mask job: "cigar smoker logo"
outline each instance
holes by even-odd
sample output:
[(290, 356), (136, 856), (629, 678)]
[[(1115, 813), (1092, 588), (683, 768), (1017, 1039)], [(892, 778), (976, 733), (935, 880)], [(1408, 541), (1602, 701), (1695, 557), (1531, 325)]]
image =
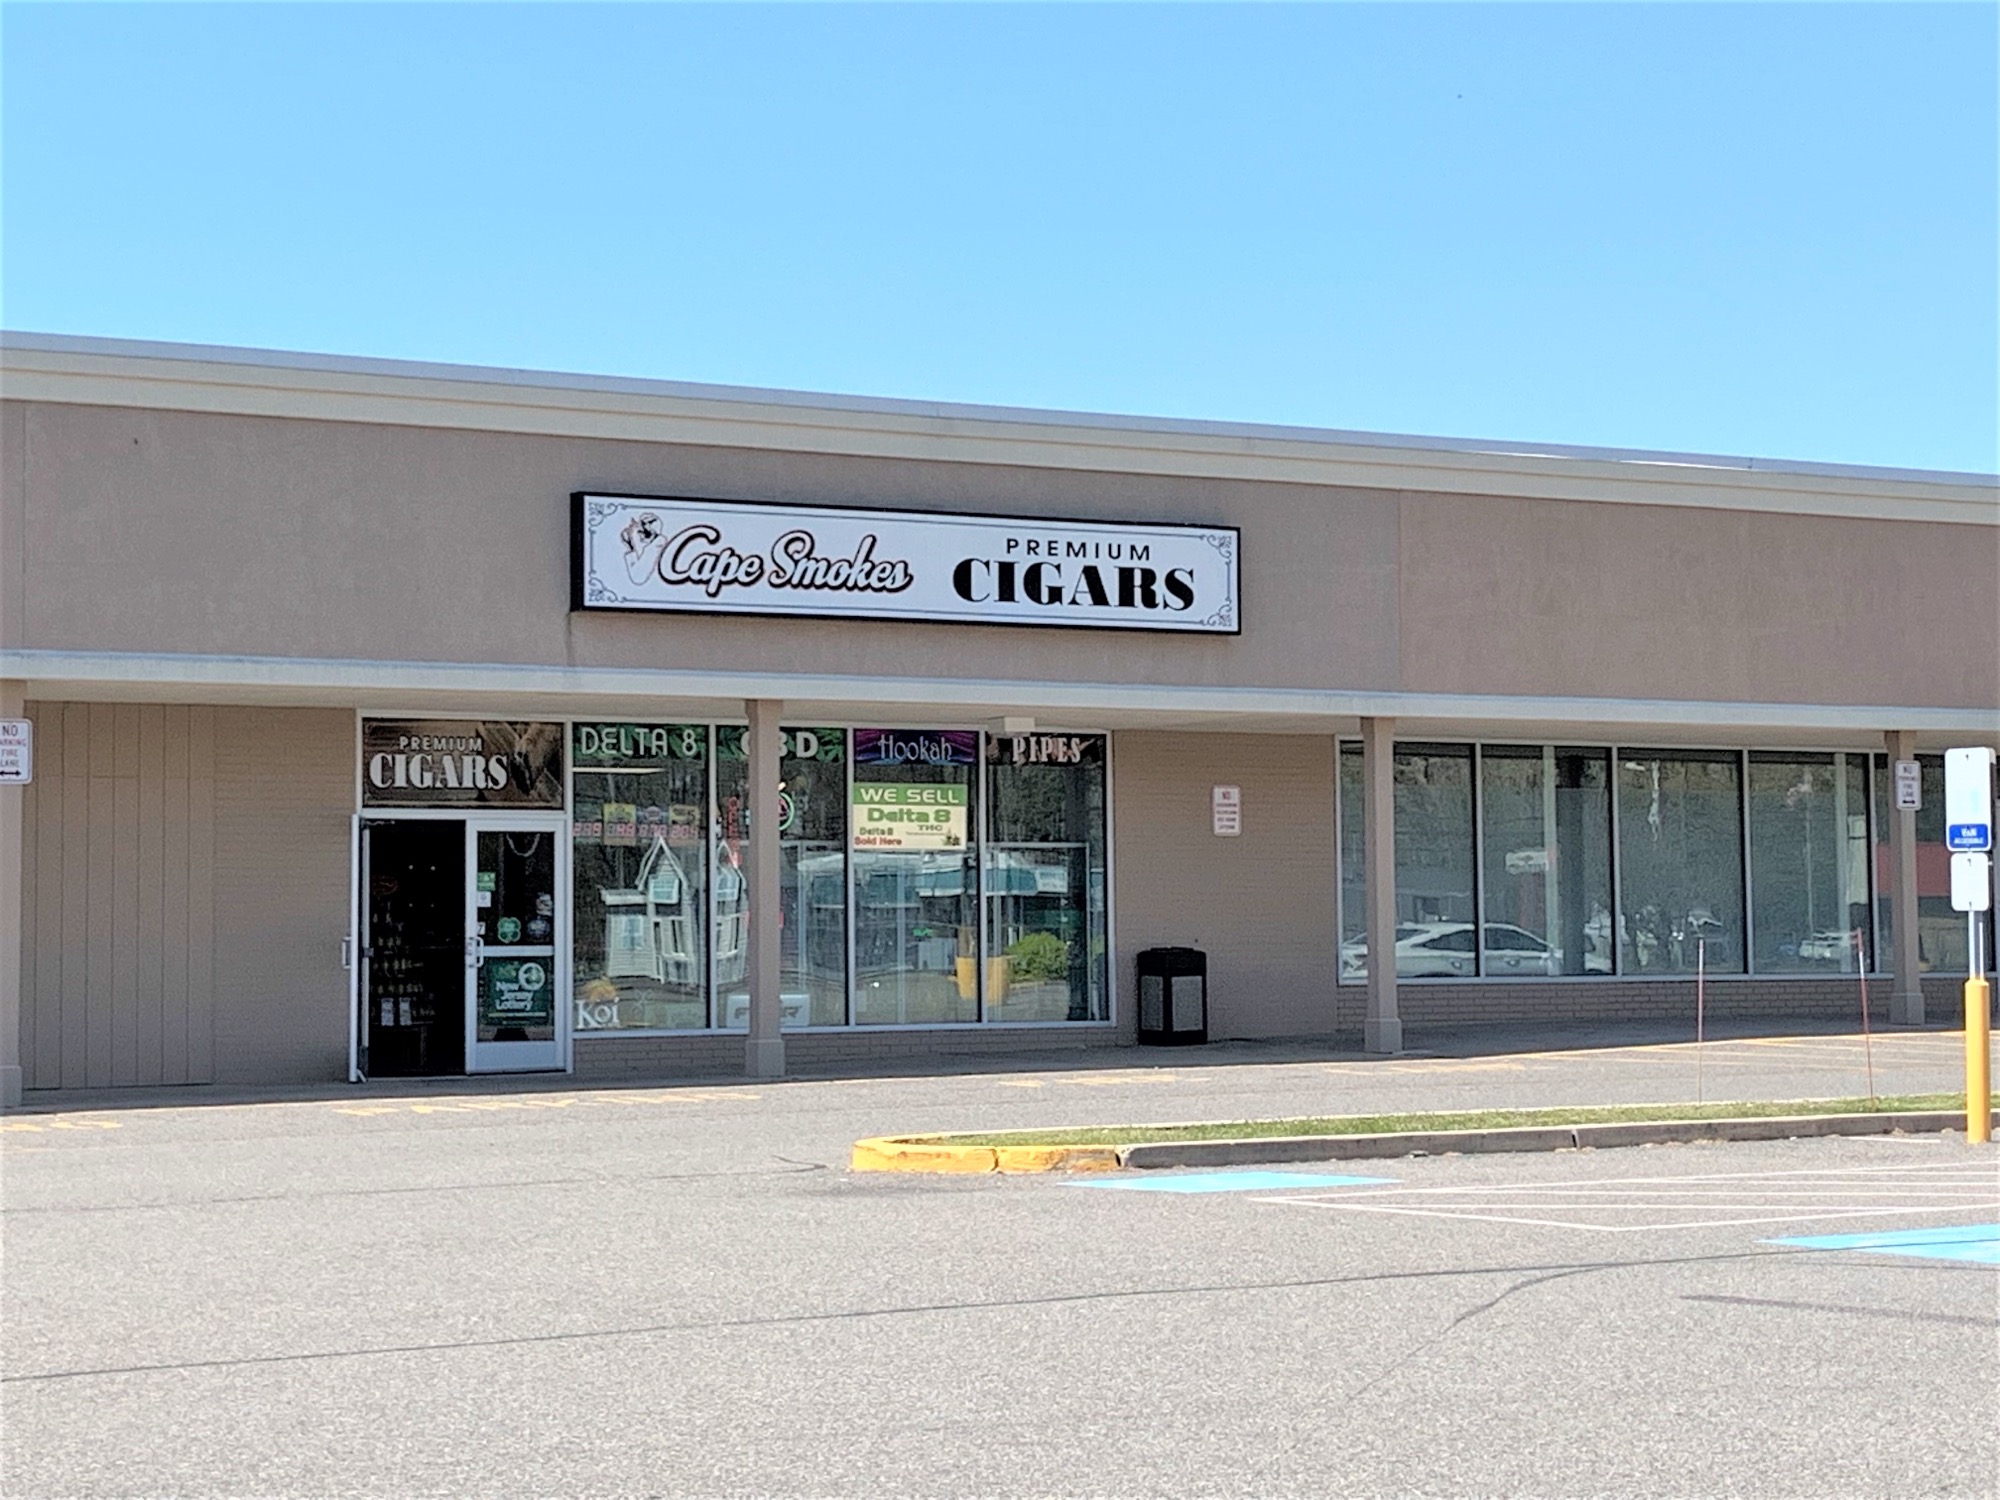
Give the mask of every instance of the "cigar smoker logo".
[(772, 588), (837, 592), (895, 594), (909, 589), (914, 578), (908, 561), (875, 557), (876, 536), (864, 534), (850, 557), (822, 557), (814, 533), (802, 527), (785, 532), (772, 543), (768, 555), (741, 552), (725, 544), (719, 527), (698, 522), (668, 536), (657, 514), (648, 510), (633, 518), (620, 532), (626, 573), (635, 586), (655, 577), (669, 586), (695, 586), (715, 600), (728, 588), (764, 585)]

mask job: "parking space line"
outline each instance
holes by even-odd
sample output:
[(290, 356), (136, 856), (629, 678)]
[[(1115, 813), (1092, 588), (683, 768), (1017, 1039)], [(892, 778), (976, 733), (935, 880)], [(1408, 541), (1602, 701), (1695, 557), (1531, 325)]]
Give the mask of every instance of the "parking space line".
[(1158, 1177), (1106, 1178), (1070, 1181), (1061, 1185), (1081, 1188), (1190, 1194), (1221, 1192), (1269, 1191), (1296, 1188), (1354, 1187), (1393, 1184), (1397, 1179), (1324, 1173), (1300, 1173), (1264, 1170), (1166, 1174)]

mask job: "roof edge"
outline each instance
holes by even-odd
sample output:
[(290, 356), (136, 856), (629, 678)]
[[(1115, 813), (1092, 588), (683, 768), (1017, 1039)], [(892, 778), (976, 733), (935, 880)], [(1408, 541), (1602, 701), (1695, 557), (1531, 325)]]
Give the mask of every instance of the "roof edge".
[[(1039, 449), (1010, 459), (1040, 466), (1178, 471), (1196, 454), (1227, 460), (1220, 469), (1195, 464), (1185, 470), (1203, 478), (1228, 473), (1273, 480), (1432, 488), (1430, 478), (1397, 477), (1395, 470), (1456, 471), (1449, 490), (1479, 490), (1478, 475), (1506, 473), (1517, 479), (1495, 493), (1537, 493), (1527, 475), (1633, 481), (1679, 493), (1697, 487), (1937, 500), (1961, 519), (2000, 521), (2000, 475), (1701, 454), (1003, 407), (257, 349), (0, 330), (0, 393), (11, 399), (142, 405), (430, 425), (576, 433), (586, 416), (605, 423), (657, 421), (731, 428), (745, 447), (758, 442), (751, 429), (813, 429), (816, 439), (785, 443), (834, 451), (877, 451), (889, 432), (924, 441), (928, 457), (1004, 463), (992, 449)], [(254, 395), (281, 392), (326, 409), (262, 409)], [(380, 408), (384, 397), (423, 405), (400, 418)], [(1557, 485), (1547, 487), (1549, 498), (1598, 498)], [(1361, 471), (1349, 479), (1319, 472), (1330, 464)], [(707, 431), (681, 441), (728, 442), (730, 437)], [(1705, 503), (1661, 492), (1654, 503)], [(663, 440), (661, 433), (597, 432)], [(167, 398), (168, 388), (184, 388), (185, 400)], [(373, 395), (374, 410), (356, 406)]]

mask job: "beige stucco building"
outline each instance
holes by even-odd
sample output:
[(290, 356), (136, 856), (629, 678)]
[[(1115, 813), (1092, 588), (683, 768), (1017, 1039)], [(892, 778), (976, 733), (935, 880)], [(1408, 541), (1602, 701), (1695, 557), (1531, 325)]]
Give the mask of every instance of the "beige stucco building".
[[(2000, 492), (1993, 477), (961, 407), (246, 351), (8, 335), (0, 409), (0, 717), (33, 721), (34, 781), (0, 789), (0, 1065), (26, 1090), (554, 1068), (599, 1078), (836, 1066), (898, 1052), (1131, 1044), (1141, 1023), (1136, 955), (1167, 944), (1206, 952), (1211, 1036), (1351, 1035), (1382, 1051), (1413, 1029), (1539, 1018), (1691, 1017), (1697, 967), (1713, 1015), (1846, 1015), (1866, 970), (1882, 1007), (1908, 1022), (1966, 971), (1967, 939), (1945, 896), (1935, 757), (1950, 745), (2000, 743)], [(783, 594), (766, 524), (870, 541)], [(1923, 809), (1896, 809), (1894, 761), (1922, 766)], [(711, 551), (763, 575), (703, 586)]]

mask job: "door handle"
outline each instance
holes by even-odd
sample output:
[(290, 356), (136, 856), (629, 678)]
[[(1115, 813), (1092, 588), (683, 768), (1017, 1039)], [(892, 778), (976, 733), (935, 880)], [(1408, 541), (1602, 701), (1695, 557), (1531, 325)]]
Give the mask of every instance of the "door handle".
[(483, 939), (477, 935), (469, 935), (466, 941), (466, 954), (468, 965), (475, 968), (483, 967), (485, 960), (485, 945)]
[(353, 963), (353, 939), (349, 937), (342, 937), (340, 945), (340, 965), (343, 970), (351, 970)]

